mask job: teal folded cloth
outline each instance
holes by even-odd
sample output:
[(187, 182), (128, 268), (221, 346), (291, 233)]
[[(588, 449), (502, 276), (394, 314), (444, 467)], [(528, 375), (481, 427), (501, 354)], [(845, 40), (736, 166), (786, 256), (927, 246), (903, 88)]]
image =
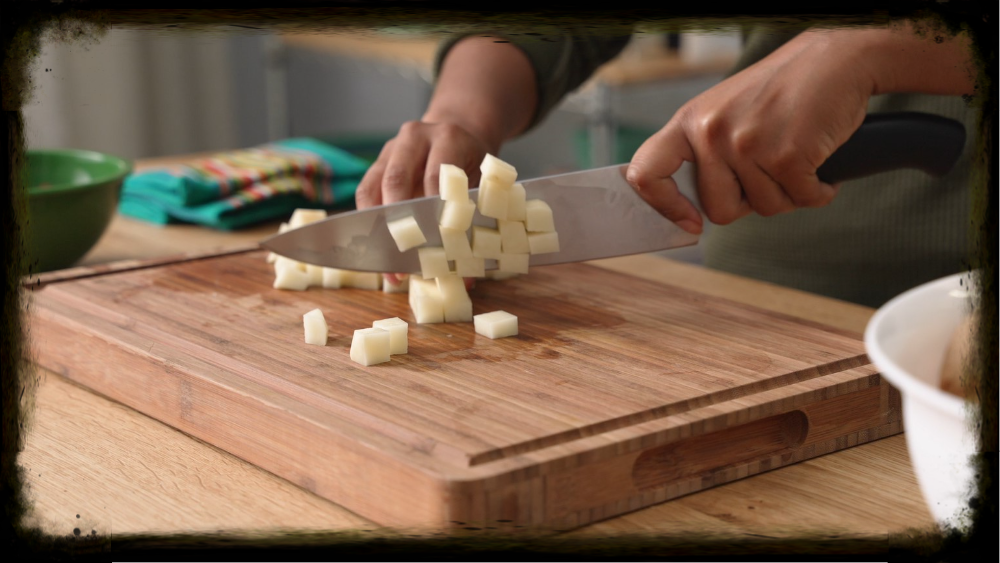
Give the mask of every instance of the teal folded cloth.
[(261, 222), (285, 217), (297, 208), (336, 208), (353, 206), (356, 188), (369, 166), (369, 161), (316, 139), (296, 138), (276, 142), (258, 147), (221, 153), (186, 164), (134, 174), (125, 179), (118, 209), (124, 215), (159, 224), (182, 222), (195, 223), (223, 230), (231, 230)]

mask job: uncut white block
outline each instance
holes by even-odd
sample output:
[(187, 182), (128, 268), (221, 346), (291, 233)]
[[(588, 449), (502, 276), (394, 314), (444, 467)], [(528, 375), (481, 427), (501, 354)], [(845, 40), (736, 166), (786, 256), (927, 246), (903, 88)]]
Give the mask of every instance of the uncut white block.
[(495, 178), (502, 184), (508, 186), (516, 182), (517, 174), (515, 167), (493, 155), (487, 154), (481, 163), (480, 168), (483, 178)]
[[(278, 234), (281, 234), (286, 232), (291, 228), (287, 222), (284, 222), (279, 225)], [(269, 252), (266, 259), (267, 263), (272, 264), (275, 262), (278, 256), (275, 252)]]
[(306, 264), (306, 273), (309, 279), (309, 287), (321, 287), (323, 284), (323, 268), (320, 266), (310, 264)]
[(418, 249), (418, 255), (423, 278), (430, 279), (449, 274), (450, 270), (444, 248), (442, 247), (427, 247)]
[(545, 232), (543, 233), (530, 233), (527, 235), (530, 255), (558, 252), (560, 249), (557, 232)]
[(508, 207), (506, 219), (510, 221), (524, 221), (526, 218), (526, 191), (523, 185), (519, 183), (515, 183), (508, 191)]
[(439, 176), (439, 192), (441, 199), (447, 201), (464, 202), (469, 200), (468, 188), (469, 189), (467, 175), (463, 169), (451, 164), (441, 164)]
[(350, 356), (352, 360), (364, 366), (369, 366), (390, 361), (390, 332), (380, 328), (355, 329), (350, 352)]
[(419, 246), (427, 242), (425, 237), (415, 219), (411, 216), (400, 219), (387, 223), (388, 229), (400, 252), (404, 252), (408, 250)]
[(337, 289), (344, 287), (349, 287), (349, 282), (350, 272), (344, 270), (324, 267), (322, 270), (322, 285), (324, 288)]
[(314, 309), (303, 315), (305, 343), (308, 344), (324, 346), (327, 344), (328, 330), (328, 326), (320, 309)]
[(514, 336), (518, 335), (518, 330), (517, 317), (504, 311), (495, 311), (474, 316), (473, 320), (476, 333), (492, 339)]
[(400, 293), (407, 293), (409, 290), (409, 278), (404, 278), (398, 283), (393, 283), (391, 282), (383, 276), (382, 285), (383, 292), (391, 294)]
[(477, 204), (478, 209), (481, 215), (498, 219), (506, 219), (509, 202), (509, 189), (499, 184), (495, 181), (484, 178), (480, 184), (478, 195)]
[(471, 245), (466, 230), (443, 227), (439, 227), (442, 243), (447, 260), (453, 260), (464, 259), (473, 257)]
[(498, 270), (508, 272), (522, 274), (527, 274), (529, 270), (529, 264), (530, 256), (527, 254), (509, 254), (503, 253), (498, 260)]
[(555, 231), (553, 216), (552, 211), (548, 204), (542, 200), (530, 200), (526, 202), (526, 216), (525, 223), (528, 232), (551, 232)]
[(474, 257), (490, 259), (499, 259), (502, 248), (502, 240), (499, 230), (476, 226), (472, 230), (472, 252)]
[(486, 276), (485, 263), (485, 259), (481, 258), (471, 257), (472, 258), (459, 259), (455, 260), (455, 274), (464, 278), (480, 278)]
[(275, 280), (272, 286), (276, 289), (302, 291), (306, 290), (309, 286), (309, 275), (295, 267), (286, 267), (277, 271)]
[(446, 201), (443, 207), (439, 221), (439, 225), (445, 227), (465, 231), (471, 227), (476, 208), (476, 203), (470, 200), (464, 202)]
[(307, 224), (323, 220), (327, 217), (326, 211), (321, 209), (311, 209), (301, 208), (293, 211), (293, 212), (288, 222), (289, 227), (292, 229), (298, 228)]
[(381, 273), (373, 272), (350, 272), (348, 287), (367, 290), (380, 290), (383, 277)]
[(512, 221), (498, 220), (498, 229), (500, 233), (502, 241), (502, 252), (506, 254), (525, 254), (529, 252), (528, 238), (524, 223), (520, 221)]
[(373, 328), (380, 328), (389, 332), (390, 338), (390, 355), (401, 354), (406, 354), (408, 349), (408, 341), (407, 337), (408, 329), (408, 323), (397, 317), (379, 320), (373, 323)]

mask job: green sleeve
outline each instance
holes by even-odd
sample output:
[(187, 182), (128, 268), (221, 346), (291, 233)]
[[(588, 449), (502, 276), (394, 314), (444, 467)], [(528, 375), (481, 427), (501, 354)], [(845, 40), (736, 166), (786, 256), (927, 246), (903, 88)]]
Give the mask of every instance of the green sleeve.
[[(580, 86), (603, 64), (617, 56), (623, 49), (631, 37), (631, 28), (616, 34), (592, 34), (569, 31), (540, 35), (514, 34), (502, 35), (503, 38), (523, 51), (530, 61), (535, 72), (539, 103), (528, 129), (533, 128), (549, 114), (566, 95)], [(434, 67), (434, 76), (438, 76), (442, 63), (449, 50), (460, 40), (477, 34), (453, 35), (444, 40), (437, 51)]]

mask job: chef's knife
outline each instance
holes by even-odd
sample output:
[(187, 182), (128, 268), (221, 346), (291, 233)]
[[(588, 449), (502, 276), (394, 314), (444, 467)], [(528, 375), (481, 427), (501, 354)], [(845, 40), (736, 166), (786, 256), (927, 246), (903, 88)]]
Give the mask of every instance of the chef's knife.
[[(659, 251), (695, 244), (699, 237), (682, 230), (647, 204), (623, 178), (627, 165), (613, 166), (522, 181), (528, 199), (542, 199), (551, 207), (561, 251), (530, 256), (530, 266), (539, 266)], [(400, 253), (386, 223), (412, 215), (428, 241), (424, 246), (440, 246), (439, 219), (444, 202), (436, 195), (341, 214), (266, 239), (261, 246), (283, 256), (310, 264), (348, 270), (394, 273), (417, 273), (421, 270), (416, 248)], [(938, 177), (948, 172), (959, 158), (965, 143), (965, 127), (955, 120), (922, 113), (903, 112), (869, 115), (858, 131), (816, 171), (820, 179), (832, 184), (896, 169), (914, 168)], [(685, 163), (674, 177), (682, 194), (700, 209), (692, 163)], [(495, 227), (495, 220), (476, 214), (473, 225)], [(486, 260), (486, 269), (496, 269), (495, 261)], [(470, 198), (476, 200), (478, 189), (470, 189)]]

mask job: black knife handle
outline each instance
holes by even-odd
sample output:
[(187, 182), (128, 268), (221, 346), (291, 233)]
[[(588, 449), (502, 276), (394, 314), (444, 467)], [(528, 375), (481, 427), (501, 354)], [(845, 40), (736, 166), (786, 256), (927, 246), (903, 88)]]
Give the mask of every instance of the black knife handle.
[(935, 177), (945, 175), (954, 165), (965, 147), (966, 133), (964, 124), (952, 119), (920, 112), (893, 112), (868, 115), (859, 129), (818, 168), (817, 175), (821, 181), (832, 184), (897, 169), (919, 169)]

